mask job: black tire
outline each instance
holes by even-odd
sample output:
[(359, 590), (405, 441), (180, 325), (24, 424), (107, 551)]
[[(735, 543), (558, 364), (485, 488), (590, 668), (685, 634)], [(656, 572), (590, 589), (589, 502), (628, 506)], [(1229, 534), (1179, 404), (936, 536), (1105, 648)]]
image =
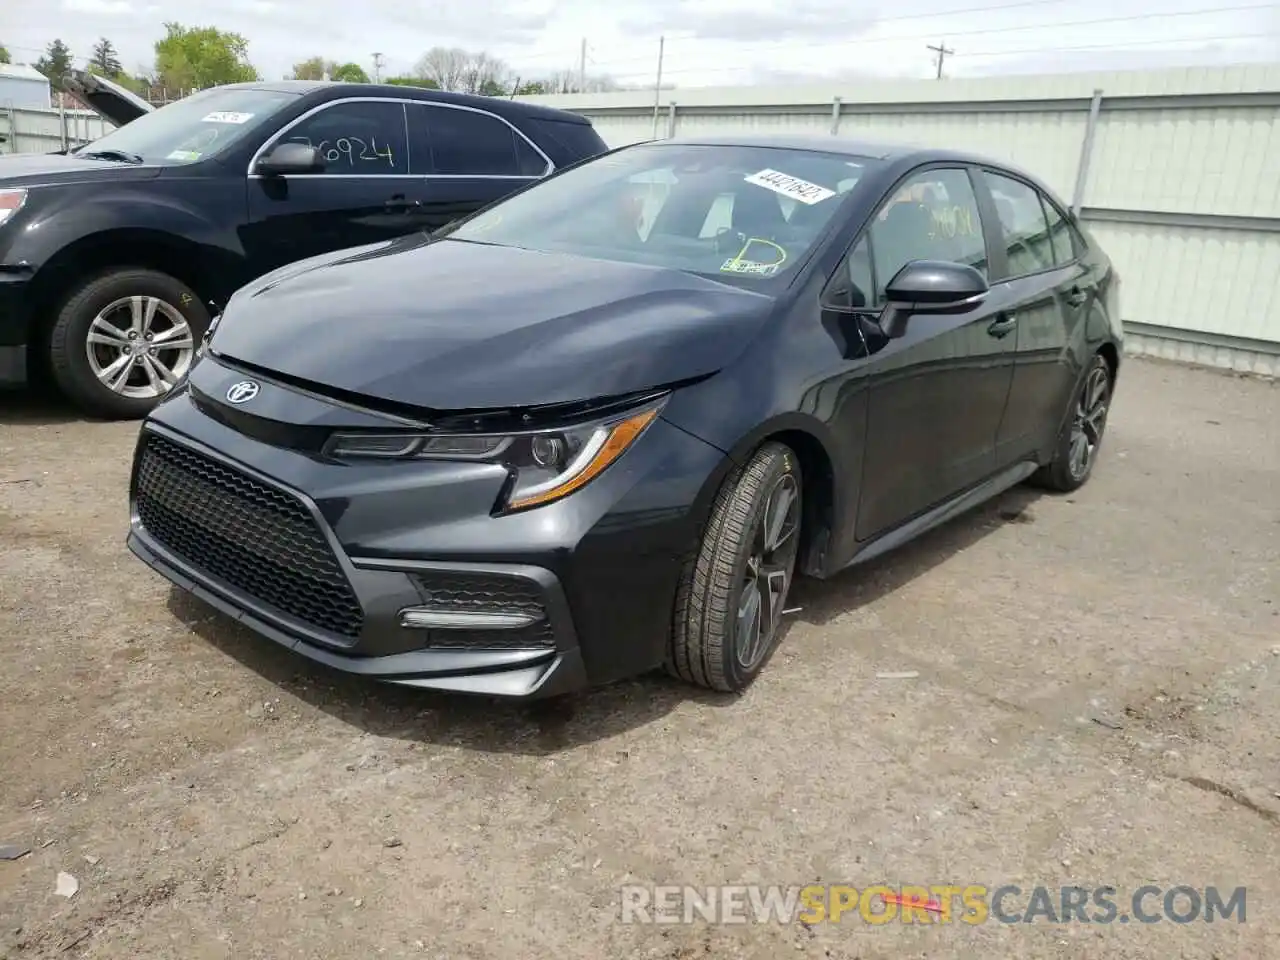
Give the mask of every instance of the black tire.
[[(87, 414), (105, 419), (139, 419), (146, 415), (161, 398), (126, 397), (100, 381), (91, 367), (88, 352), (90, 326), (100, 311), (119, 300), (136, 296), (154, 298), (176, 311), (190, 328), (193, 347), (199, 344), (211, 321), (209, 312), (194, 291), (173, 277), (154, 270), (138, 268), (116, 268), (86, 279), (72, 291), (57, 313), (49, 334), (49, 364), (54, 380), (63, 393)], [(159, 314), (167, 324), (169, 317)]]
[[(779, 442), (764, 443), (745, 467), (735, 471), (725, 480), (714, 503), (698, 549), (688, 561), (678, 588), (666, 665), (668, 672), (687, 682), (722, 692), (741, 692), (755, 679), (769, 660), (783, 632), (781, 615), (794, 574), (800, 536), (803, 500), (802, 476), (795, 452)], [(785, 497), (789, 491), (794, 493), (794, 516), (790, 519), (791, 531), (772, 563), (757, 564), (756, 571), (785, 569), (780, 595), (775, 598), (769, 634), (744, 661), (739, 643), (739, 606), (746, 594), (750, 560), (755, 560), (772, 496)], [(764, 589), (760, 590), (762, 616), (768, 608)], [(751, 579), (758, 587), (765, 579), (759, 572)], [(782, 501), (776, 498), (771, 501), (776, 508)]]
[[(1099, 354), (1094, 357), (1073, 394), (1050, 462), (1039, 469), (1031, 478), (1032, 484), (1052, 491), (1066, 493), (1079, 489), (1089, 479), (1101, 448), (1112, 395), (1113, 377), (1109, 362)], [(1078, 435), (1082, 435), (1087, 448), (1087, 455), (1083, 463), (1072, 452), (1079, 442)], [(1095, 392), (1100, 386), (1103, 392), (1100, 399), (1101, 407), (1097, 408)]]

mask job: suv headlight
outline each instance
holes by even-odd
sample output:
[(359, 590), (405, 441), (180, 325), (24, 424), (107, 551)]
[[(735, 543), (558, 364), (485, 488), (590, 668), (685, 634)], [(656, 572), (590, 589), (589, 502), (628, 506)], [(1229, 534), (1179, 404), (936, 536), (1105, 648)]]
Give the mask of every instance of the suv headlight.
[(497, 463), (506, 467), (512, 477), (504, 491), (502, 509), (512, 512), (548, 504), (575, 492), (609, 467), (638, 439), (657, 416), (665, 402), (665, 398), (608, 418), (563, 428), (504, 434), (397, 434), (335, 433), (324, 448), (327, 455), (340, 460), (457, 460)]
[(27, 195), (27, 189), (2, 189), (0, 193), (0, 225), (2, 225), (20, 210), (24, 203)]

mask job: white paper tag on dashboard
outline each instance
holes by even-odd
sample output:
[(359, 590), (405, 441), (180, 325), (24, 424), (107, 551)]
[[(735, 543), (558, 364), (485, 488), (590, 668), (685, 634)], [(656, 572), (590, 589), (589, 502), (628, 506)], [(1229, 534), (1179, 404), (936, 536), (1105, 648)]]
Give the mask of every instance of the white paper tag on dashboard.
[(811, 205), (818, 203), (835, 195), (835, 191), (790, 175), (771, 169), (765, 169), (744, 178), (746, 182), (760, 186), (797, 201)]

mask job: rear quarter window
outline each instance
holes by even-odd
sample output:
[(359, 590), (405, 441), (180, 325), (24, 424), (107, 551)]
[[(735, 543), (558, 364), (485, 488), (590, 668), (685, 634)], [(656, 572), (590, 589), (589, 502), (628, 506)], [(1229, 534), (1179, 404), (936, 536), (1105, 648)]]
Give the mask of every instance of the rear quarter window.
[(608, 151), (608, 147), (593, 126), (585, 122), (561, 121), (542, 118), (530, 118), (516, 123), (525, 129), (559, 167)]

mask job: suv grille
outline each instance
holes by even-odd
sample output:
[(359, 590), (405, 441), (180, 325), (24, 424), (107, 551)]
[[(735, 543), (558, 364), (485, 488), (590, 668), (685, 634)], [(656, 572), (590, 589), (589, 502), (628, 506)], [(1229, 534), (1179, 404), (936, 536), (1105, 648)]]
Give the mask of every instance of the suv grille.
[(136, 509), (143, 526), (156, 540), (192, 566), (287, 615), (325, 633), (354, 641), (363, 627), (363, 611), (326, 538), (308, 508), (293, 495), (263, 483), (227, 465), (154, 434), (146, 434), (136, 476)]

